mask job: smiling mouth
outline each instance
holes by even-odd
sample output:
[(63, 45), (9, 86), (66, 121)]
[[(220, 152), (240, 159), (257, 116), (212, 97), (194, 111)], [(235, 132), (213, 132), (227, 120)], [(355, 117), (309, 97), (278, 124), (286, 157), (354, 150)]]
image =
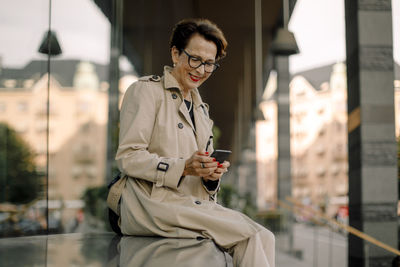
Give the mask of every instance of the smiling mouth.
[(193, 82), (197, 82), (201, 79), (199, 77), (191, 75), (190, 73), (189, 75), (190, 77)]

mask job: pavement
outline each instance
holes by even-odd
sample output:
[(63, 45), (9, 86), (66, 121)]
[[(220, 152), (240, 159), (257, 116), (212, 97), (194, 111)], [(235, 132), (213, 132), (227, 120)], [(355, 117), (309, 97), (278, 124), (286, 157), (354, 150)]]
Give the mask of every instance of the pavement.
[(302, 267), (310, 266), (303, 260), (297, 258), (291, 255), (286, 252), (278, 250), (277, 252), (276, 250), (276, 267), (287, 267), (291, 266)]
[(347, 235), (335, 232), (326, 227), (312, 226), (304, 224), (294, 224), (293, 226), (292, 253), (289, 253), (290, 249), (289, 243), (290, 237), (286, 234), (276, 234), (276, 244), (277, 249), (276, 254), (276, 267), (287, 267), (292, 266), (301, 267), (305, 266), (320, 267), (347, 267)]

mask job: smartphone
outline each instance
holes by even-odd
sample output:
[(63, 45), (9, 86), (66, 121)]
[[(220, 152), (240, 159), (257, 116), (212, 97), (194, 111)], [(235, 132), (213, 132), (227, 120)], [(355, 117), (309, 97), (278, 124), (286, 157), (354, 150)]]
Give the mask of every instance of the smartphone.
[(232, 152), (228, 150), (224, 150), (216, 149), (211, 155), (211, 157), (213, 157), (218, 161), (216, 162), (222, 163), (229, 158), (229, 157)]

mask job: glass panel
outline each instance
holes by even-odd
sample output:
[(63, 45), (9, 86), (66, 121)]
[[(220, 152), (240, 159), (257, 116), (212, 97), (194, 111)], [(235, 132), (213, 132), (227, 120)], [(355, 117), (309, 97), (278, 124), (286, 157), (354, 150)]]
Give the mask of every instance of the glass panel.
[[(330, 1), (326, 5), (314, 4), (306, 1), (297, 3), (290, 21), (289, 28), (296, 36), (301, 53), (290, 57), (290, 66), (293, 79), (290, 86), (291, 132), (292, 173), (293, 181), (293, 196), (305, 202), (325, 208), (326, 213), (333, 217), (341, 205), (347, 205), (346, 201), (347, 189), (339, 186), (343, 182), (347, 183), (347, 149), (342, 149), (347, 147), (347, 85), (346, 81), (344, 1)], [(321, 23), (311, 23), (317, 20)]]
[(0, 1), (0, 15), (2, 22), (0, 26), (0, 88), (0, 237), (45, 233), (47, 223), (46, 214), (46, 194), (47, 190), (46, 179), (46, 129), (47, 125), (46, 114), (47, 88), (47, 57), (37, 51), (48, 28), (49, 0), (29, 1), (17, 0), (15, 1)]
[[(118, 105), (127, 86), (137, 79), (134, 68), (127, 58), (121, 55), (122, 41), (122, 1), (107, 2), (86, 0), (58, 1), (40, 0), (33, 3), (20, 0), (10, 3), (0, 2), (1, 29), (2, 33), (0, 54), (0, 237), (43, 233), (82, 232), (106, 229), (106, 181), (111, 179), (115, 171), (114, 160), (118, 129)], [(48, 35), (49, 28), (51, 48), (48, 56), (48, 43), (43, 41)], [(52, 18), (49, 26), (49, 12)]]
[[(348, 189), (347, 126), (347, 91), (344, 1), (326, 1), (322, 6), (320, 2), (304, 1), (297, 1), (288, 27), (295, 35), (301, 53), (289, 57), (291, 74), (290, 93), (290, 113), (292, 197), (296, 200), (299, 207), (307, 207), (301, 212), (296, 211), (291, 230), (286, 233), (290, 241), (286, 245), (288, 250), (301, 247), (303, 255), (313, 255), (313, 259), (306, 260), (317, 265), (322, 262), (329, 264), (333, 262), (330, 258), (322, 259), (321, 254), (323, 250), (317, 251), (321, 246), (317, 236), (324, 234), (341, 243), (340, 247), (332, 246), (340, 259), (345, 259), (347, 254), (346, 247), (347, 237), (335, 232), (336, 229), (325, 227), (314, 214), (304, 212), (308, 207), (320, 211), (329, 217), (344, 222), (348, 219), (347, 207), (348, 203)], [(307, 232), (313, 239), (309, 246), (299, 245), (306, 242), (301, 234)], [(346, 261), (340, 261), (332, 265), (346, 266)], [(281, 242), (278, 246), (285, 244)]]
[(52, 14), (52, 29), (57, 35), (63, 54), (52, 58), (50, 74), (51, 79), (50, 88), (49, 170), (49, 222), (50, 232), (82, 232), (104, 229), (105, 186), (105, 171), (107, 135), (109, 78), (108, 76), (110, 51), (110, 22), (94, 2), (90, 0), (76, 0), (72, 1), (53, 1)]
[[(393, 52), (395, 64), (395, 78), (396, 80), (400, 80), (400, 31), (400, 2), (398, 1), (392, 0), (392, 19), (393, 21), (392, 25), (393, 29), (392, 28), (393, 34)], [(398, 88), (400, 87), (398, 83), (394, 85)]]

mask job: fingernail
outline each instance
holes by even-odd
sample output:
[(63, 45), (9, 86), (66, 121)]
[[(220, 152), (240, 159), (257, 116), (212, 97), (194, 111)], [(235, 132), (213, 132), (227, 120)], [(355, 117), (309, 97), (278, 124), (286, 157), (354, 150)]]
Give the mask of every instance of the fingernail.
[(222, 167), (223, 165), (222, 164), (218, 164), (218, 167)]
[(206, 155), (210, 154), (208, 153), (210, 152), (205, 152)]
[(213, 159), (214, 163), (216, 160), (214, 157)]

